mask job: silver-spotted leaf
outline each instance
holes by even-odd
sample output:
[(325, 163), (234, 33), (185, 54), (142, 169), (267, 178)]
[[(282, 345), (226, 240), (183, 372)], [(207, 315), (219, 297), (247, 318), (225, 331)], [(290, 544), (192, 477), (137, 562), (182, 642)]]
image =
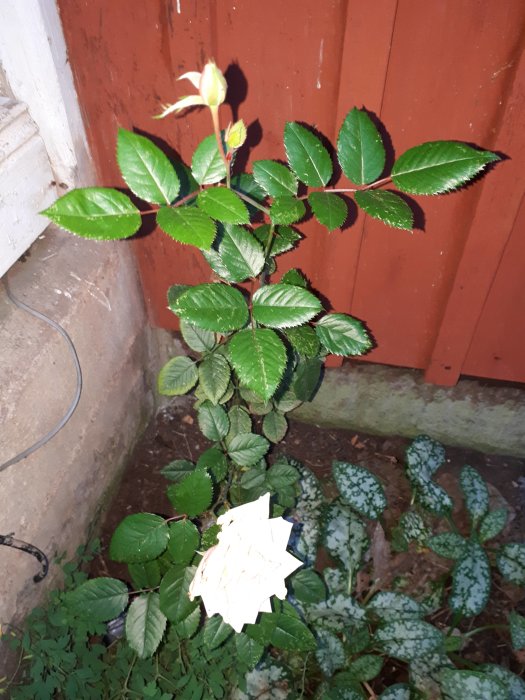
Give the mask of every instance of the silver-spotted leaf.
[(479, 614), (486, 606), (490, 594), (491, 584), (490, 565), (487, 555), (481, 546), (475, 542), (470, 542), (463, 547), (461, 555), (454, 568), (452, 575), (452, 590), (449, 600), (450, 608), (455, 612), (460, 613), (464, 616), (471, 616)]
[(343, 502), (349, 505), (360, 514), (371, 519), (377, 519), (386, 507), (387, 503), (383, 487), (375, 476), (366, 469), (346, 462), (334, 461), (332, 467), (333, 475)]
[(195, 362), (186, 356), (176, 356), (168, 361), (161, 370), (158, 377), (158, 390), (160, 394), (171, 396), (185, 394), (193, 388), (197, 382), (199, 377), (197, 366)]

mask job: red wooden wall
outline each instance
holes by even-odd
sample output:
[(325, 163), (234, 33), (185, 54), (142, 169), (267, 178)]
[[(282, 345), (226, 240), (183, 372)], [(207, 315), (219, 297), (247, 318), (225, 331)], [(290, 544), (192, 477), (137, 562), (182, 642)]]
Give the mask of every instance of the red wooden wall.
[[(525, 129), (525, 65), (522, 53), (525, 42), (525, 3), (521, 0), (490, 2), (483, 0), (285, 0), (59, 0), (69, 55), (101, 183), (122, 186), (114, 160), (117, 125), (137, 129), (170, 144), (173, 150), (188, 162), (197, 143), (211, 132), (208, 110), (197, 110), (159, 122), (151, 119), (161, 105), (192, 91), (191, 84), (175, 82), (180, 73), (201, 68), (213, 56), (229, 79), (229, 104), (223, 110), (223, 121), (242, 117), (250, 127), (250, 161), (262, 158), (284, 159), (282, 132), (286, 120), (299, 120), (313, 125), (334, 143), (345, 113), (353, 106), (364, 106), (384, 123), (397, 153), (426, 140), (449, 139), (468, 141), (510, 156), (487, 175), (459, 193), (436, 198), (416, 198), (425, 214), (413, 234), (392, 230), (360, 213), (352, 227), (328, 234), (311, 220), (301, 227), (306, 239), (300, 248), (280, 260), (285, 267), (299, 266), (336, 309), (365, 319), (378, 344), (365, 360), (422, 369), (428, 381), (453, 385), (461, 374), (524, 382), (525, 232)], [(200, 253), (180, 246), (157, 230), (134, 242), (153, 323), (172, 329), (176, 318), (166, 309), (165, 292), (171, 283), (195, 283), (209, 278)]]

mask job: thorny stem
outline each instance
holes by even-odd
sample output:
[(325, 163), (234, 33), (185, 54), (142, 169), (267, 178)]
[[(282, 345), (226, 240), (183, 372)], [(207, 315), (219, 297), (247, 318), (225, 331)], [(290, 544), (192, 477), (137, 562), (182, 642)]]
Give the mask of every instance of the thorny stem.
[[(374, 189), (380, 187), (385, 184), (391, 182), (391, 177), (386, 177), (366, 185), (362, 187), (352, 188), (324, 188), (322, 191), (326, 193), (352, 193)], [(297, 199), (303, 200), (308, 198), (308, 195), (303, 195)]]
[(211, 112), (215, 135), (218, 146), (219, 152), (224, 163), (226, 170), (226, 184), (229, 189), (231, 186), (230, 163), (225, 153), (220, 130), (219, 117), (218, 106), (211, 106), (210, 109)]

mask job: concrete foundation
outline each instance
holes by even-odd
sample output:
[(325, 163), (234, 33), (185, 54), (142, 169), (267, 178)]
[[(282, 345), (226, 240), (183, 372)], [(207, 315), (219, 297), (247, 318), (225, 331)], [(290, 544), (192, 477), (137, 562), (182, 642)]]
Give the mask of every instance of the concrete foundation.
[[(15, 533), (15, 537), (38, 546), (52, 560), (57, 553), (73, 554), (78, 545), (85, 542), (105, 502), (105, 496), (117, 479), (129, 453), (153, 413), (153, 379), (147, 368), (158, 366), (133, 258), (128, 242), (108, 243), (85, 241), (50, 227), (31, 249), (27, 262), (18, 262), (8, 274), (11, 290), (19, 299), (54, 319), (66, 329), (75, 345), (83, 372), (83, 388), (79, 406), (68, 423), (51, 441), (24, 460), (0, 473), (2, 504), (0, 511), (0, 534)], [(65, 340), (52, 328), (11, 304), (0, 284), (0, 425), (0, 464), (8, 460), (47, 433), (65, 413), (75, 392), (75, 370)], [(26, 553), (4, 546), (0, 547), (0, 621), (18, 621), (33, 607), (61, 573), (55, 565), (43, 583), (34, 584), (32, 577), (39, 569), (38, 561)]]
[(332, 427), (345, 428), (383, 435), (398, 435), (410, 437), (425, 433), (444, 443), (504, 455), (525, 456), (525, 387), (500, 385), (482, 381), (463, 379), (454, 387), (441, 387), (423, 383), (422, 372), (354, 362), (341, 368), (326, 370), (323, 383), (313, 402), (303, 405), (293, 413), (294, 418)]

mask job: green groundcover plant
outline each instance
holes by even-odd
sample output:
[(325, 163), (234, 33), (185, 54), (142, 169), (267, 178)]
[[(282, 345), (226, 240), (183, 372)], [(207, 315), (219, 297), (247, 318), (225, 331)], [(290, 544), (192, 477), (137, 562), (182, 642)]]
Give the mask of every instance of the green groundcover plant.
[[(435, 141), (410, 148), (385, 172), (385, 149), (378, 128), (365, 110), (354, 108), (345, 117), (333, 152), (314, 130), (294, 121), (284, 127), (284, 161), (255, 160), (250, 174), (235, 171), (236, 152), (246, 143), (246, 128), (241, 120), (221, 131), (219, 109), (227, 94), (226, 80), (212, 61), (201, 71), (184, 75), (199, 91), (165, 108), (160, 118), (194, 105), (209, 108), (214, 132), (199, 144), (189, 166), (171, 161), (150, 139), (120, 128), (116, 155), (123, 179), (135, 197), (150, 204), (141, 209), (117, 189), (94, 187), (74, 190), (57, 200), (44, 214), (65, 229), (92, 239), (127, 239), (139, 230), (143, 216), (155, 216), (158, 226), (176, 241), (200, 248), (216, 281), (192, 286), (175, 284), (168, 291), (168, 306), (178, 317), (189, 355), (172, 357), (159, 373), (158, 390), (169, 397), (194, 392), (200, 430), (212, 444), (194, 463), (178, 459), (164, 468), (173, 514), (139, 513), (126, 517), (114, 532), (109, 557), (128, 566), (132, 586), (109, 576), (85, 581), (62, 594), (55, 609), (76, 632), (58, 637), (70, 664), (64, 678), (41, 651), (43, 629), (49, 646), (55, 642), (49, 629), (30, 627), (22, 644), (29, 655), (28, 684), (16, 687), (14, 697), (102, 697), (278, 699), (313, 697), (337, 700), (430, 698), (496, 700), (525, 698), (525, 683), (507, 669), (491, 664), (474, 665), (461, 654), (477, 628), (462, 633), (460, 621), (480, 615), (489, 600), (494, 572), (515, 585), (525, 585), (525, 544), (491, 545), (508, 521), (504, 509), (490, 510), (486, 483), (473, 468), (465, 466), (460, 479), (471, 526), (469, 533), (460, 533), (451, 517), (453, 502), (433, 476), (444, 460), (443, 447), (425, 435), (416, 439), (406, 453), (406, 473), (414, 499), (393, 530), (382, 519), (388, 504), (381, 481), (364, 467), (341, 461), (332, 463), (338, 497), (326, 499), (314, 474), (293, 459), (269, 459), (272, 446), (287, 434), (287, 413), (313, 397), (320, 383), (326, 355), (363, 356), (374, 344), (364, 323), (344, 313), (327, 313), (300, 269), (277, 273), (277, 257), (301, 243), (296, 225), (310, 215), (329, 231), (343, 226), (348, 216), (348, 198), (369, 215), (394, 228), (412, 230), (414, 217), (406, 196), (448, 193), (472, 180), (498, 156), (455, 141)], [(416, 547), (430, 549), (450, 563), (449, 577), (437, 576), (434, 591), (422, 599), (384, 586), (374, 576), (369, 533), (379, 525), (396, 548)], [(101, 624), (125, 616), (125, 638), (104, 649), (100, 643)], [(525, 619), (513, 611), (509, 617), (509, 640), (516, 650), (525, 646)], [(84, 658), (70, 648), (73, 638), (98, 659), (94, 679)], [(389, 658), (404, 669), (404, 681), (390, 685), (384, 673)], [(259, 587), (265, 591), (255, 603), (258, 616), (234, 617)], [(334, 188), (334, 157), (354, 187)], [(319, 573), (315, 564), (321, 546), (335, 564)], [(291, 541), (277, 543), (277, 535), (259, 533), (293, 526)], [(439, 627), (429, 621), (437, 609), (450, 609), (447, 623)], [(372, 583), (365, 591), (357, 587), (358, 572), (367, 572)], [(253, 514), (269, 501), (272, 519)], [(242, 514), (242, 528), (228, 521)]]

